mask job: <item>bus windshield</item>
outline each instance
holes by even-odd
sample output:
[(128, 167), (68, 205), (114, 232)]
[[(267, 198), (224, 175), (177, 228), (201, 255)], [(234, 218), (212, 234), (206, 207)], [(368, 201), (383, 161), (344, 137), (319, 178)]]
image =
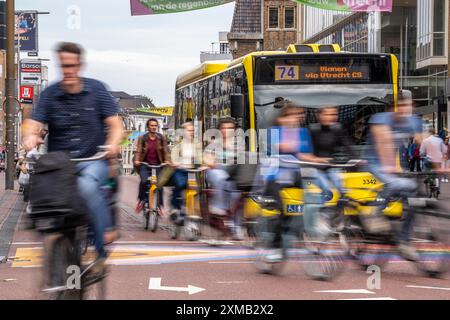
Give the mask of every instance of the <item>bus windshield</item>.
[(298, 106), (305, 107), (307, 111), (306, 125), (316, 122), (316, 109), (328, 106), (336, 106), (339, 110), (339, 121), (348, 132), (349, 137), (353, 140), (354, 145), (363, 145), (367, 143), (368, 121), (373, 114), (386, 111), (393, 101), (393, 91), (394, 85), (391, 62), (391, 57), (387, 55), (347, 53), (335, 54), (311, 54), (297, 55), (293, 54), (255, 57), (254, 88), (254, 101), (257, 129), (265, 129), (273, 126), (284, 102), (289, 101)]
[(373, 114), (386, 111), (391, 104), (393, 95), (391, 87), (387, 85), (375, 85), (369, 86), (354, 85), (350, 86), (346, 85), (321, 86), (313, 85), (309, 86), (303, 85), (295, 85), (293, 86), (255, 86), (255, 102), (256, 124), (256, 129), (265, 129), (273, 126), (284, 102), (289, 101), (299, 106), (305, 107), (307, 111), (306, 121), (306, 125), (316, 122), (316, 113), (317, 109), (327, 106), (334, 106), (338, 108), (339, 112), (339, 121), (346, 130), (354, 145), (363, 145), (367, 143), (368, 121)]

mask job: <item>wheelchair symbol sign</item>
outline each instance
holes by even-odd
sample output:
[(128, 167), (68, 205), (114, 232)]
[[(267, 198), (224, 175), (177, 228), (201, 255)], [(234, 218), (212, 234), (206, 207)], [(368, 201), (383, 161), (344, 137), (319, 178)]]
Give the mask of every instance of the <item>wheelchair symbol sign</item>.
[(287, 213), (303, 213), (303, 206), (305, 205), (287, 205)]

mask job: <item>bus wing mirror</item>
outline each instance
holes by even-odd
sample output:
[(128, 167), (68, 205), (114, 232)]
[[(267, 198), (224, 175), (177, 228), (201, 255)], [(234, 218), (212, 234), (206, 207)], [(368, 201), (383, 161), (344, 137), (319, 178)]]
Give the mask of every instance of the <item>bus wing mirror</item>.
[(231, 106), (231, 117), (236, 118), (243, 118), (245, 114), (245, 96), (242, 94), (233, 94), (230, 96)]

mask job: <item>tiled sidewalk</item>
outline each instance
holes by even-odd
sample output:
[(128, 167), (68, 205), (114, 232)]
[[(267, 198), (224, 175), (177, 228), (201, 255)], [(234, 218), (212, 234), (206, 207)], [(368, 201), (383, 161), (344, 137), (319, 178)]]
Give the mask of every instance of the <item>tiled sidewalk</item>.
[(8, 251), (12, 237), (14, 231), (16, 226), (17, 221), (24, 207), (24, 203), (22, 201), (21, 196), (18, 191), (18, 186), (15, 182), (15, 190), (11, 190), (5, 191), (5, 174), (0, 172), (0, 263), (2, 262)]

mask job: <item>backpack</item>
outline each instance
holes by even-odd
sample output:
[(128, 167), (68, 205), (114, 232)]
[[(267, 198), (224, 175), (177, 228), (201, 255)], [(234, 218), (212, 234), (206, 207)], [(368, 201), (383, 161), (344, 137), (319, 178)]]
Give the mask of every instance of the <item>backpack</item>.
[(77, 178), (77, 169), (75, 164), (65, 152), (59, 151), (49, 153), (41, 156), (36, 164), (34, 173), (30, 179), (30, 198), (31, 212), (30, 217), (35, 221), (36, 228), (40, 231), (54, 232), (64, 229), (87, 224), (87, 211), (83, 204), (78, 191)]

